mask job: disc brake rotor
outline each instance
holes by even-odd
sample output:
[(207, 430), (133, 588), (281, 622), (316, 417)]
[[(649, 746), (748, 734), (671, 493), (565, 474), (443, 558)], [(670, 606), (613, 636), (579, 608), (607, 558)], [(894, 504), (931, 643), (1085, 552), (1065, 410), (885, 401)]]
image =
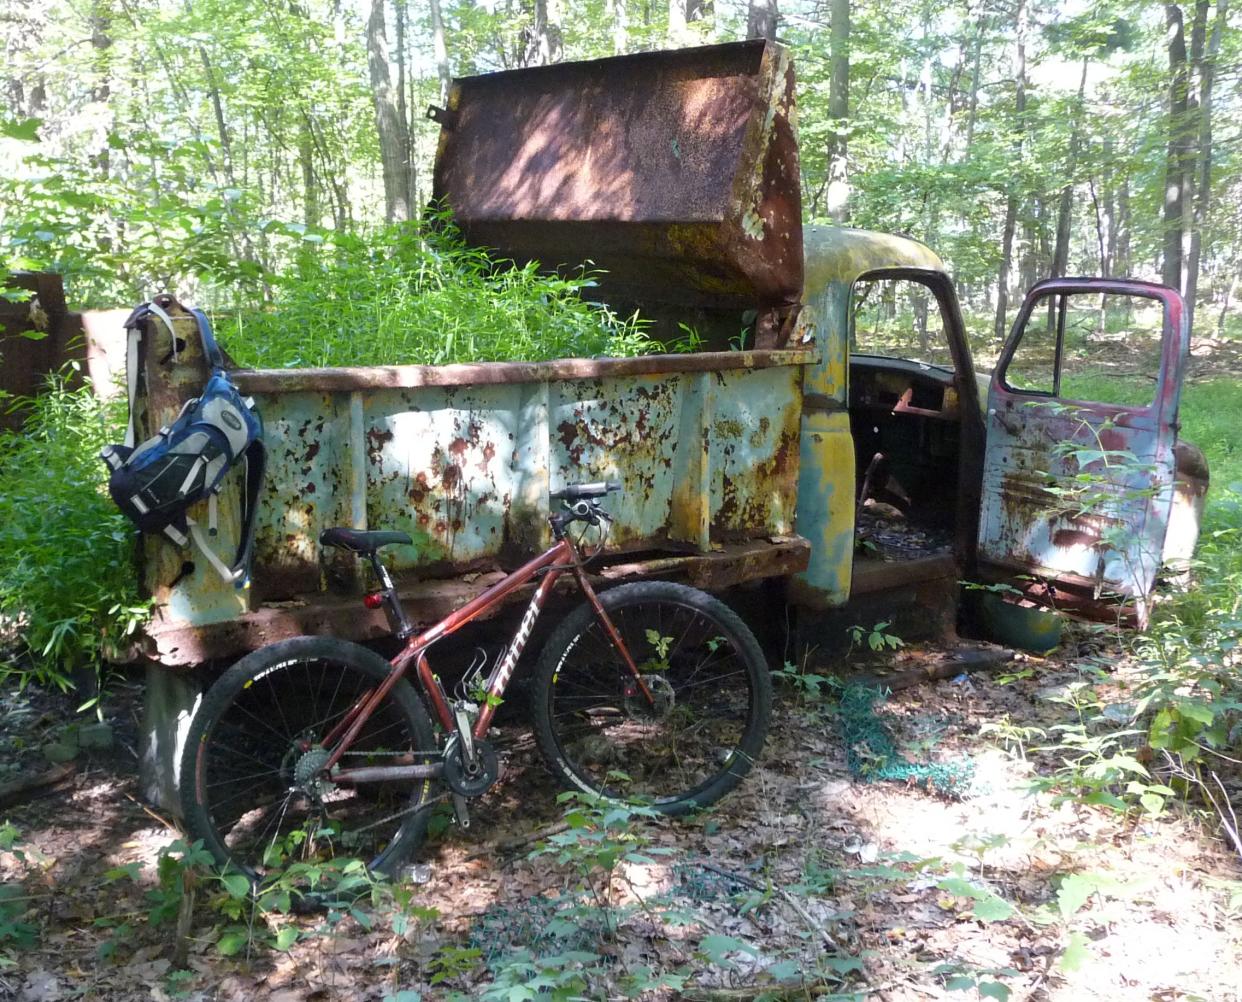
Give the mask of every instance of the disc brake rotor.
[(651, 696), (650, 701), (636, 683), (628, 684), (625, 699), (625, 708), (628, 716), (643, 719), (661, 719), (667, 716), (675, 705), (676, 695), (672, 684), (662, 675), (653, 673), (640, 676)]

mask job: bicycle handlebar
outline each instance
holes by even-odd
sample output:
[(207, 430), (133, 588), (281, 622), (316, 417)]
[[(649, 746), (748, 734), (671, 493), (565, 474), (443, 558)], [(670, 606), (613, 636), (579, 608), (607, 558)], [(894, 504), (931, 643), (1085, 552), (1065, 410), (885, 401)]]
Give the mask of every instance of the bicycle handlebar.
[(621, 492), (622, 484), (616, 480), (583, 484), (569, 485), (561, 490), (550, 493), (550, 499), (555, 500), (573, 500), (602, 497), (613, 492)]

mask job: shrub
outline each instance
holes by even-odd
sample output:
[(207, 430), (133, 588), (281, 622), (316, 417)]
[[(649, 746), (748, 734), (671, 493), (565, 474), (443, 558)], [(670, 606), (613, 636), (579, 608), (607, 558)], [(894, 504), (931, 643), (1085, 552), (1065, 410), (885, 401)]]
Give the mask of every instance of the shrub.
[(50, 378), (44, 393), (22, 404), (30, 409), (21, 433), (0, 433), (0, 621), (3, 634), (19, 639), (27, 657), (6, 659), (2, 670), (66, 688), (73, 668), (95, 662), (111, 647), (119, 647), (145, 619), (147, 607), (138, 597), (133, 528), (105, 492), (105, 467), (98, 459), (99, 448), (122, 437), (121, 410), (101, 404), (89, 384), (71, 385), (71, 369)]
[(437, 217), (432, 224), (410, 224), (387, 228), (365, 238), (330, 232), (302, 232), (305, 249), (296, 267), (277, 279), (271, 310), (219, 316), (220, 339), (239, 365), (267, 368), (543, 360), (566, 357), (633, 356), (653, 348), (636, 318), (620, 319), (609, 308), (583, 300), (581, 293), (595, 284), (589, 274), (570, 279), (540, 273), (535, 266), (493, 261), (484, 250), (468, 247), (446, 221)]

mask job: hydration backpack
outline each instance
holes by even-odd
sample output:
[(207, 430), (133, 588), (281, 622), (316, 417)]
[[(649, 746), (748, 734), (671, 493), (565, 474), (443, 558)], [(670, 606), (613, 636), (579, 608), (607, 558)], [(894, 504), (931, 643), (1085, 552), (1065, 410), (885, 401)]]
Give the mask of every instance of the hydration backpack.
[[(155, 301), (136, 308), (125, 324), (129, 333), (127, 357), (128, 386), (131, 409), (125, 444), (105, 447), (100, 455), (110, 468), (109, 492), (121, 511), (143, 531), (160, 532), (182, 548), (193, 541), (224, 580), (240, 588), (248, 583), (255, 515), (266, 462), (261, 419), (251, 398), (243, 398), (224, 370), (224, 360), (203, 311), (192, 310), (212, 373), (199, 396), (188, 401), (174, 421), (135, 447), (133, 406), (138, 376), (138, 347), (144, 322), (155, 316), (169, 328), (175, 356), (178, 340), (170, 316)], [(204, 499), (209, 501), (208, 535), (216, 535), (217, 497), (227, 471), (245, 461), (244, 507), (241, 536), (233, 564), (226, 564), (209, 546), (200, 526), (186, 513), (191, 506)]]

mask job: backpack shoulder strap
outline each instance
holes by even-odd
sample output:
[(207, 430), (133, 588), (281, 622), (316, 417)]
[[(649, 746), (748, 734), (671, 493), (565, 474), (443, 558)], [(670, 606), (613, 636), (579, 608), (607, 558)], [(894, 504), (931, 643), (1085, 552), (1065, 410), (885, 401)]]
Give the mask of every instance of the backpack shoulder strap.
[[(143, 322), (153, 316), (158, 317), (168, 329), (170, 335), (173, 358), (177, 356), (177, 338), (172, 319), (165, 310), (153, 300), (139, 305), (131, 313), (124, 324), (127, 334), (126, 367), (128, 418), (124, 446), (131, 449), (135, 444), (134, 406), (140, 374), (140, 348), (143, 331)], [(219, 354), (218, 346), (215, 353)], [(215, 346), (214, 338), (211, 343)]]
[(205, 313), (199, 309), (191, 309), (191, 313), (196, 319), (206, 358), (210, 366), (216, 370), (225, 370), (223, 354), (214, 336), (211, 325)]

